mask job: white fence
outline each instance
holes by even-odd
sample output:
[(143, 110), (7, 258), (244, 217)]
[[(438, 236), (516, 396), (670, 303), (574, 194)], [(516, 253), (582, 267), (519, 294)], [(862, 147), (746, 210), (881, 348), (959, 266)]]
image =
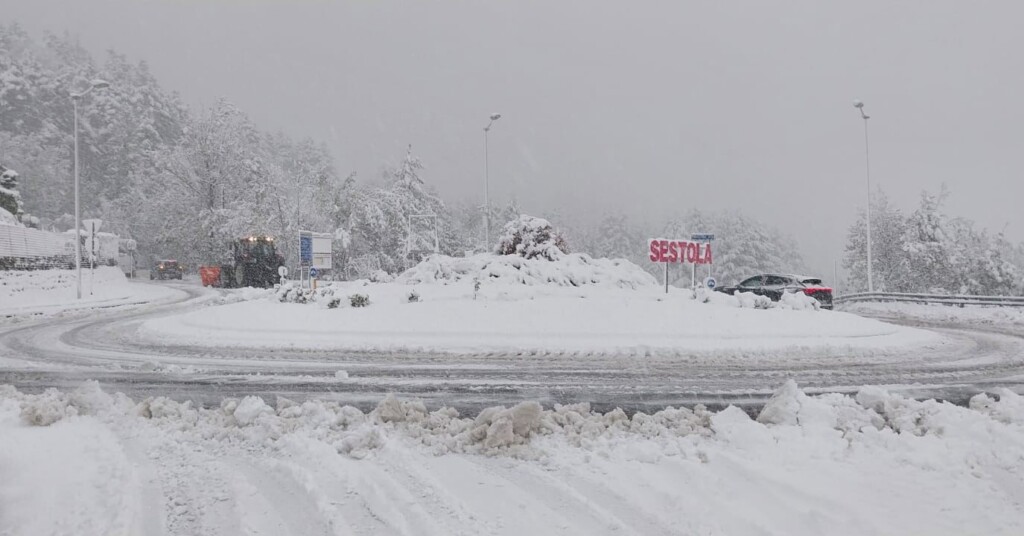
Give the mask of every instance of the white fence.
[(1024, 297), (1012, 296), (989, 296), (955, 295), (921, 294), (903, 293), (864, 292), (844, 295), (836, 297), (834, 301), (836, 304), (862, 302), (897, 302), (927, 304), (941, 304), (955, 306), (963, 306), (967, 305), (1024, 307)]

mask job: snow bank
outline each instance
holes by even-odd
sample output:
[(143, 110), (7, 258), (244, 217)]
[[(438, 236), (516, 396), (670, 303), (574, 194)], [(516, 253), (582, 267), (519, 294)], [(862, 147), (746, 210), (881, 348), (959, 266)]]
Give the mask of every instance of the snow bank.
[(869, 387), (852, 396), (829, 394), (810, 397), (788, 382), (754, 420), (733, 406), (716, 414), (703, 408), (668, 408), (653, 414), (597, 413), (584, 404), (545, 409), (530, 401), (510, 408), (494, 406), (467, 418), (448, 408), (429, 411), (422, 403), (388, 397), (369, 413), (331, 402), (277, 399), (272, 406), (258, 398), (228, 399), (209, 409), (156, 397), (137, 403), (121, 395), (107, 395), (91, 383), (71, 392), (49, 391), (35, 396), (0, 386), (0, 504), (10, 506), (0, 518), (0, 534), (49, 534), (71, 526), (76, 534), (147, 533), (323, 533), (325, 528), (396, 534), (452, 534), (471, 526), (496, 534), (557, 533), (580, 534), (1020, 534), (1024, 529), (1020, 508), (1024, 495), (1019, 476), (1024, 467), (1024, 411), (1019, 396), (1006, 391), (976, 397), (968, 409), (934, 401), (916, 401)]
[(887, 303), (878, 303), (862, 302), (858, 303), (843, 304), (839, 307), (844, 311), (864, 315), (901, 318), (926, 322), (949, 323), (967, 323), (977, 325), (1004, 326), (1019, 327), (1024, 325), (1024, 308), (1016, 307), (982, 306), (973, 306), (957, 307), (937, 304)]
[(0, 271), (0, 317), (57, 313), (61, 311), (142, 303), (179, 296), (181, 292), (157, 285), (128, 281), (118, 267), (100, 266), (93, 271), (84, 266), (82, 273), (82, 299), (76, 299), (76, 271), (69, 270)]
[(406, 284), (427, 284), (456, 282), (468, 279), (486, 284), (535, 285), (551, 285), (577, 287), (586, 286), (625, 288), (633, 289), (658, 286), (656, 279), (635, 264), (623, 259), (595, 259), (585, 254), (565, 254), (554, 260), (539, 258), (526, 258), (514, 255), (497, 256), (488, 254), (480, 254), (469, 257), (457, 258), (440, 255), (432, 255), (397, 278), (398, 282)]

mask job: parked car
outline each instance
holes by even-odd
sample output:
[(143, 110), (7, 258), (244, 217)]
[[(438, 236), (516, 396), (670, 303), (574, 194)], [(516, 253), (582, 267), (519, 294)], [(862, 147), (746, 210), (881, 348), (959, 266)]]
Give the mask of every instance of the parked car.
[(150, 280), (157, 279), (163, 280), (166, 279), (176, 279), (181, 280), (183, 276), (183, 267), (179, 264), (177, 260), (166, 259), (155, 261), (153, 267), (150, 271)]
[(779, 301), (784, 293), (794, 293), (801, 292), (816, 299), (822, 309), (833, 309), (833, 289), (823, 285), (821, 278), (788, 274), (762, 274), (747, 278), (735, 286), (719, 287), (715, 290), (729, 294), (739, 292), (749, 292), (767, 297), (774, 301)]

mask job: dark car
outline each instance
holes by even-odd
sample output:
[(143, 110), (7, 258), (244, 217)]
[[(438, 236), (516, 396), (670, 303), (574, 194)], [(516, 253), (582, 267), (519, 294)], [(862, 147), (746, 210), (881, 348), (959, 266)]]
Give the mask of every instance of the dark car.
[(779, 301), (784, 293), (794, 293), (801, 292), (816, 299), (822, 309), (832, 309), (833, 305), (832, 299), (833, 289), (823, 285), (821, 278), (787, 274), (762, 274), (745, 279), (736, 286), (715, 288), (718, 291), (730, 294), (738, 292), (749, 292), (767, 297), (774, 301)]
[(182, 266), (175, 260), (166, 259), (155, 261), (150, 273), (150, 280), (157, 279), (163, 280), (166, 279), (176, 279), (181, 280), (183, 276)]

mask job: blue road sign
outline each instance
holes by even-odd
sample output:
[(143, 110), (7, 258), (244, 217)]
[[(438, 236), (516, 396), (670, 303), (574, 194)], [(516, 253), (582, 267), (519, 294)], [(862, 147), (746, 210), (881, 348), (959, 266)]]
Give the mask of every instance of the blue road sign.
[(691, 234), (691, 240), (697, 242), (709, 242), (715, 239), (715, 234)]
[(309, 277), (314, 278), (318, 276), (319, 272), (317, 268), (310, 268), (309, 271)]
[(313, 240), (311, 234), (303, 233), (300, 236), (300, 260), (302, 264), (311, 264), (313, 259)]
[(713, 291), (717, 285), (716, 281), (713, 277), (709, 277), (705, 279), (705, 285), (708, 289), (712, 289)]

